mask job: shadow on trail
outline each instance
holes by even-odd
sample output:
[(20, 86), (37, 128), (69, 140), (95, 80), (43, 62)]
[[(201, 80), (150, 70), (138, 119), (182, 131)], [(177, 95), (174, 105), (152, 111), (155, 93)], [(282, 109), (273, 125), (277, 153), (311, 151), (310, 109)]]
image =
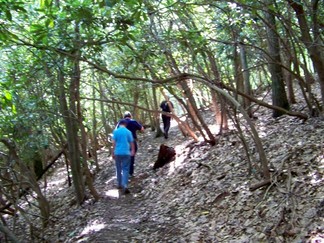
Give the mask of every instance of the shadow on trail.
[(166, 209), (163, 218), (154, 212), (155, 205), (160, 203), (158, 199), (152, 196), (152, 187), (148, 190), (147, 186), (156, 180), (158, 176), (153, 170), (153, 164), (157, 157), (159, 147), (162, 143), (174, 146), (182, 136), (175, 125), (170, 130), (170, 138), (167, 140), (163, 138), (154, 138), (154, 133), (149, 131), (140, 136), (139, 147), (135, 163), (135, 176), (130, 180), (129, 187), (131, 193), (123, 196), (120, 191), (116, 189), (116, 183), (114, 163), (111, 158), (107, 158), (108, 154), (102, 155), (101, 168), (103, 168), (97, 176), (95, 182), (97, 190), (103, 196), (100, 200), (92, 205), (88, 205), (89, 213), (83, 229), (81, 233), (66, 242), (146, 242), (150, 241), (150, 236), (154, 236), (153, 239), (163, 239), (165, 235), (178, 234), (178, 229), (173, 226), (177, 225), (176, 217), (172, 214), (172, 210)]

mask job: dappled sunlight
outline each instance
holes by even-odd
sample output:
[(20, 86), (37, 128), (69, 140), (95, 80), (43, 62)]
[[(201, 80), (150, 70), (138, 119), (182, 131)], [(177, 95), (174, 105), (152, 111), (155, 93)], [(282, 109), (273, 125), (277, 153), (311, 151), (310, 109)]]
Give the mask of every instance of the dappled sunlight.
[[(52, 179), (46, 181), (46, 189), (47, 191), (52, 190), (58, 192), (56, 191), (60, 191), (66, 188), (68, 179), (67, 172), (65, 167), (59, 167), (61, 168), (56, 168), (55, 178), (54, 176), (49, 177)], [(41, 180), (40, 183), (43, 186), (41, 187), (45, 187), (45, 184), (43, 180)]]
[(186, 153), (183, 153), (186, 148), (186, 146), (182, 144), (175, 146), (176, 156), (175, 160), (170, 163), (170, 166), (168, 174), (170, 175), (171, 174), (175, 171), (175, 169), (183, 166), (183, 162), (184, 162), (187, 156), (186, 157)]
[[(50, 189), (54, 189), (54, 187), (57, 191), (57, 189), (60, 190), (64, 189), (64, 188), (66, 184), (66, 178), (64, 177), (65, 178), (61, 178), (56, 180), (52, 180), (48, 182), (47, 183), (47, 188)], [(61, 185), (64, 187), (59, 187), (57, 186)]]
[(116, 176), (111, 177), (109, 180), (108, 179), (105, 183), (105, 184), (109, 184), (113, 181), (116, 180)]
[[(178, 125), (177, 121), (175, 119), (171, 119), (170, 128), (175, 127), (179, 126)], [(180, 118), (180, 120), (185, 120), (182, 118)], [(162, 121), (161, 124), (163, 124)], [(163, 129), (162, 126), (161, 129)]]
[(211, 124), (213, 125), (208, 125), (208, 127), (213, 134), (217, 134), (220, 130), (220, 126), (217, 124)]
[[(59, 170), (56, 177), (54, 177), (50, 180), (47, 181), (46, 186), (46, 190), (49, 190), (60, 191), (66, 188), (67, 182), (67, 174), (65, 170)], [(44, 184), (44, 182), (40, 182), (43, 184)]]
[(102, 230), (106, 225), (98, 220), (94, 220), (96, 221), (90, 222), (88, 223), (81, 233), (81, 235), (85, 235), (90, 233), (92, 232), (96, 232)]
[(105, 192), (105, 196), (114, 198), (118, 198), (120, 197), (120, 193), (118, 189), (109, 189), (109, 190)]
[(312, 185), (315, 186), (319, 184), (323, 183), (324, 179), (321, 173), (324, 171), (324, 155), (322, 155), (320, 160), (318, 170), (319, 168), (318, 172), (317, 170), (312, 172), (309, 176), (310, 176)]
[[(119, 192), (119, 190), (117, 189), (110, 189), (104, 192), (105, 196), (113, 198), (118, 198), (120, 197)], [(106, 181), (105, 182), (106, 185), (112, 184), (116, 179), (116, 176), (112, 176), (111, 178)]]

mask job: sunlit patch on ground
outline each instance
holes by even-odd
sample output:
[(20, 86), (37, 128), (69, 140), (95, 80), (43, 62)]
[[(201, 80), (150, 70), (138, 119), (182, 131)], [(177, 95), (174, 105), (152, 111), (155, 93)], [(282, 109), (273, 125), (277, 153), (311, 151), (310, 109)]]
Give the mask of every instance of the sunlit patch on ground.
[(118, 189), (111, 189), (105, 192), (105, 196), (114, 198), (118, 198), (120, 197), (120, 193)]
[[(49, 189), (56, 188), (56, 190), (60, 190), (64, 189), (64, 187), (66, 183), (66, 178), (64, 177), (65, 178), (56, 179), (58, 180), (53, 180), (47, 183), (47, 188)], [(61, 185), (62, 185), (62, 187), (57, 187)]]
[(320, 184), (323, 180), (323, 178), (317, 173), (319, 172), (314, 172), (310, 174), (310, 176), (312, 179), (311, 178), (311, 182), (313, 185)]
[(104, 223), (100, 222), (97, 220), (96, 220), (92, 222), (88, 222), (90, 223), (85, 227), (81, 233), (81, 235), (85, 235), (90, 233), (92, 232), (96, 232), (104, 228), (105, 228), (106, 225)]
[[(55, 169), (58, 171), (54, 174), (56, 175), (54, 179), (47, 180), (46, 184), (46, 188), (47, 190), (51, 190), (60, 191), (66, 188), (67, 186), (67, 173), (64, 167), (62, 168)], [(42, 186), (45, 187), (44, 183), (45, 182), (41, 181)]]
[(324, 177), (322, 176), (324, 169), (324, 155), (322, 155), (320, 159), (318, 170), (319, 171), (313, 171), (309, 176), (312, 178), (311, 181), (312, 184), (315, 185), (322, 183), (324, 181)]
[(104, 183), (106, 184), (109, 184), (115, 180), (116, 180), (116, 176), (115, 176), (113, 177), (112, 177), (108, 180)]
[(213, 124), (208, 126), (211, 132), (215, 134), (219, 132), (220, 128), (220, 126), (216, 124)]
[(175, 170), (175, 169), (180, 167), (183, 166), (183, 163), (186, 157), (184, 153), (183, 152), (186, 148), (185, 149), (185, 145), (177, 145), (179, 146), (175, 146), (176, 156), (175, 160), (170, 163), (169, 173), (167, 174), (172, 174)]

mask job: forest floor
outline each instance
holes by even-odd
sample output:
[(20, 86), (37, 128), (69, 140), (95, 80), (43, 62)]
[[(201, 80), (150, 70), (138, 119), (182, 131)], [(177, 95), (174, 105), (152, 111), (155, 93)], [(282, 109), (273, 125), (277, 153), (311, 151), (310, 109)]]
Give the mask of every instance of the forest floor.
[[(251, 157), (251, 173), (241, 141), (234, 130), (230, 130), (221, 136), (217, 135), (217, 144), (213, 146), (200, 142), (194, 144), (190, 138), (183, 136), (175, 124), (170, 130), (169, 139), (155, 138), (154, 133), (148, 129), (139, 136), (139, 150), (136, 157), (135, 177), (130, 181), (130, 194), (122, 196), (116, 188), (114, 163), (107, 149), (99, 150), (99, 161), (101, 169), (95, 176), (95, 186), (102, 198), (95, 203), (90, 197), (81, 207), (73, 203), (73, 187), (68, 188), (63, 166), (55, 172), (56, 181), (48, 179), (47, 195), (52, 205), (52, 219), (49, 227), (42, 235), (43, 239), (38, 242), (235, 242), (324, 242), (324, 119), (319, 117), (311, 118), (305, 121), (286, 115), (276, 119), (271, 117), (271, 111), (261, 108), (255, 113), (258, 118), (254, 122), (264, 146), (271, 170), (272, 185), (250, 191), (250, 186), (262, 181), (259, 170), (258, 154), (251, 136), (247, 132), (246, 137)], [(157, 158), (159, 147), (162, 143), (175, 148), (177, 155), (173, 162), (155, 171), (151, 169)], [(210, 110), (205, 110), (204, 115), (214, 134), (218, 134), (218, 128), (212, 126), (214, 118)], [(294, 110), (303, 110), (297, 103)]]

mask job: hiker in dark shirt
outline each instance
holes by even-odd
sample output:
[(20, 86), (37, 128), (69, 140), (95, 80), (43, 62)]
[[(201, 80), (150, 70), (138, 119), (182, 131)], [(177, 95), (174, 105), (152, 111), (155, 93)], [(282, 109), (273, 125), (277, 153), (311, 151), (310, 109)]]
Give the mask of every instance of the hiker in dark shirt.
[[(145, 132), (144, 131), (144, 127), (138, 122), (134, 119), (132, 119), (132, 114), (128, 111), (127, 110), (124, 114), (124, 118), (121, 120), (126, 120), (127, 122), (126, 128), (132, 133), (134, 141), (135, 151), (135, 153), (132, 157), (131, 155), (131, 160), (129, 174), (132, 177), (134, 173), (135, 156), (138, 149), (137, 138), (137, 131)], [(119, 126), (119, 122), (118, 121), (117, 127)]]
[[(168, 137), (168, 133), (170, 128), (171, 122), (171, 117), (167, 115), (163, 114), (162, 113), (162, 118), (163, 124), (164, 136), (166, 140)], [(174, 108), (173, 104), (169, 99), (169, 97), (167, 97), (167, 99), (163, 101), (160, 105), (160, 107), (164, 112), (171, 113), (173, 108)]]

